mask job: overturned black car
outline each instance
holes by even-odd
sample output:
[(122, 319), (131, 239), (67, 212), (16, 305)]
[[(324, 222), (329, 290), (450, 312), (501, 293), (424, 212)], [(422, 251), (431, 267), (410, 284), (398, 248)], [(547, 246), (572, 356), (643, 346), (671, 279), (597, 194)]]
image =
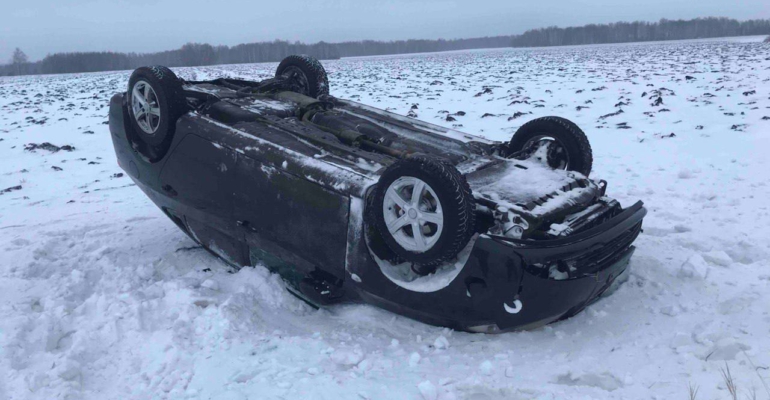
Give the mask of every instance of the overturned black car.
[(359, 299), (425, 322), (473, 332), (495, 332), (532, 328), (574, 315), (622, 282), (646, 211), (640, 201), (624, 210), (616, 200), (606, 196), (607, 182), (588, 179), (592, 164), (591, 148), (583, 132), (572, 122), (558, 117), (537, 118), (523, 125), (508, 143), (495, 142), (331, 96), (325, 70), (317, 60), (304, 56), (289, 56), (279, 64), (274, 78), (258, 82), (229, 79), (184, 82), (166, 67), (142, 67), (133, 72), (126, 93), (116, 94), (110, 104), (110, 129), (119, 164), (178, 227), (206, 249), (236, 267), (261, 264), (282, 275), (292, 292), (316, 306)]

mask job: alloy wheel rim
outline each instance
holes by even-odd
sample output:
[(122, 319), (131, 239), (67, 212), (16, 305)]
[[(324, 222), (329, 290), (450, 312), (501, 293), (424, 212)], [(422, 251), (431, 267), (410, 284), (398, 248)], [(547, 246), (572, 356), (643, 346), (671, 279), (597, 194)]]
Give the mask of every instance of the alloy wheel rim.
[(134, 118), (138, 125), (146, 134), (153, 135), (157, 132), (161, 121), (161, 114), (157, 94), (148, 82), (141, 80), (134, 85), (131, 95), (131, 104)]
[(426, 252), (435, 245), (442, 233), (444, 222), (442, 206), (434, 190), (427, 183), (416, 177), (401, 177), (390, 184), (386, 191), (383, 206), (384, 219), (388, 230), (392, 237), (400, 246), (409, 251), (420, 253)]

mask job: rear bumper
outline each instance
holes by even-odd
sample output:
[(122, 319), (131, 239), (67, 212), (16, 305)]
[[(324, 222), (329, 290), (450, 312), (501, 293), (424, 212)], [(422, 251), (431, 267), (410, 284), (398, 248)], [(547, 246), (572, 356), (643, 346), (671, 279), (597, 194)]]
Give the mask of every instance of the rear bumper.
[[(577, 314), (603, 294), (611, 292), (618, 283), (626, 277), (630, 259), (634, 251), (632, 244), (641, 229), (641, 224), (646, 212), (640, 201), (603, 224), (568, 238), (532, 243), (482, 235), (478, 238), (466, 264), (451, 283), (439, 290), (427, 293), (410, 291), (395, 284), (387, 278), (376, 264), (356, 269), (361, 282), (356, 286), (361, 297), (366, 301), (394, 312), (432, 324), (468, 331), (493, 333), (514, 330), (530, 329)], [(569, 277), (562, 279), (551, 277), (543, 266), (557, 262), (567, 263), (573, 270)]]

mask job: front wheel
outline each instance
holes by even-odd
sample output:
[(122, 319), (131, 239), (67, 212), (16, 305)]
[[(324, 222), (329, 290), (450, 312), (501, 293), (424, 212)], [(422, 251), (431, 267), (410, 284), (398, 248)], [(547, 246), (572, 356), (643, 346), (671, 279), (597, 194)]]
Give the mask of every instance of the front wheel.
[(586, 176), (590, 175), (593, 160), (591, 146), (584, 132), (574, 123), (564, 118), (551, 116), (534, 119), (524, 124), (516, 131), (508, 145), (506, 157), (535, 160), (543, 163), (554, 169), (559, 169), (578, 172)]
[(382, 175), (373, 193), (374, 198), (367, 211), (373, 220), (377, 232), (389, 249), (400, 259), (413, 263), (413, 270), (417, 273), (423, 275), (433, 272), (439, 264), (454, 259), (467, 244), (475, 230), (475, 203), (469, 186), (463, 175), (451, 165), (435, 158), (424, 156), (413, 156), (393, 163)]

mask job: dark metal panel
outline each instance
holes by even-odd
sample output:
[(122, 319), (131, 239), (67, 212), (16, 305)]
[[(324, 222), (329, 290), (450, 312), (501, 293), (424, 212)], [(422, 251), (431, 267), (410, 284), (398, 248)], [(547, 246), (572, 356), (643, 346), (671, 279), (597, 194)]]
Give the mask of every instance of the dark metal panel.
[(348, 197), (334, 192), (304, 178), (298, 177), (245, 156), (239, 155), (236, 171), (237, 186), (235, 198), (234, 216), (240, 223), (250, 245), (270, 248), (265, 250), (290, 262), (297, 257), (303, 260), (298, 267), (303, 268), (319, 267), (339, 278), (344, 278), (344, 273), (349, 205)]
[(190, 217), (186, 218), (187, 230), (194, 240), (198, 242), (202, 245), (209, 251), (224, 260), (229, 264), (237, 268), (239, 268), (250, 264), (245, 245), (239, 239), (213, 228)]
[[(297, 176), (307, 177), (331, 190), (347, 193), (359, 194), (375, 180), (370, 174), (376, 174), (359, 169), (356, 165), (356, 157), (365, 157), (363, 149), (351, 149), (350, 161), (329, 154), (288, 132), (260, 123), (238, 123), (231, 127), (207, 117), (191, 113), (180, 119), (178, 128), (205, 138), (212, 142), (232, 149), (242, 155), (259, 160), (263, 163)], [(311, 128), (297, 122), (290, 128), (298, 130), (306, 130)]]
[(237, 232), (232, 214), (235, 160), (235, 153), (230, 149), (220, 146), (193, 134), (188, 134), (170, 155), (160, 174), (160, 190), (175, 203), (173, 208), (187, 217), (211, 226), (223, 232), (235, 235)]

